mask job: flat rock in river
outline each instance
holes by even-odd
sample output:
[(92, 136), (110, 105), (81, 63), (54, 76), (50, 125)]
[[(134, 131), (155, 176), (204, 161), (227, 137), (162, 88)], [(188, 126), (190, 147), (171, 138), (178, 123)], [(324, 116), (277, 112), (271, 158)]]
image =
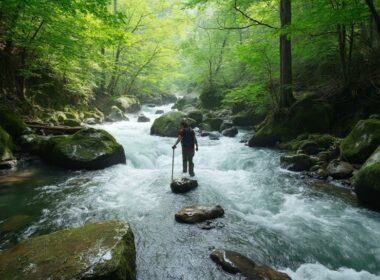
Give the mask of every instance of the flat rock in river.
[(187, 178), (183, 178), (179, 179), (174, 179), (170, 186), (173, 193), (184, 193), (196, 188), (198, 186), (198, 182), (196, 180), (192, 180)]
[(53, 233), (32, 238), (22, 242), (15, 246), (7, 250), (0, 252), (0, 279), (6, 280), (11, 279), (26, 279), (30, 280), (43, 279), (58, 279), (67, 280), (71, 279), (102, 280), (111, 279), (118, 280), (135, 279), (136, 275), (135, 266), (135, 253), (134, 237), (131, 228), (127, 222), (113, 220), (115, 221), (104, 221), (88, 225), (78, 228), (61, 230)]
[(267, 266), (259, 265), (252, 260), (236, 252), (230, 251), (219, 250), (215, 250), (210, 254), (210, 258), (216, 263), (222, 267), (227, 272), (235, 274), (239, 273), (251, 280), (291, 280), (291, 278), (286, 274), (275, 270)]
[(222, 207), (219, 205), (214, 205), (216, 206), (209, 207), (199, 206), (189, 207), (185, 207), (183, 208), (175, 214), (175, 218), (177, 222), (183, 223), (187, 223), (191, 224), (203, 222), (207, 220), (214, 219), (220, 217), (224, 215), (224, 211)]

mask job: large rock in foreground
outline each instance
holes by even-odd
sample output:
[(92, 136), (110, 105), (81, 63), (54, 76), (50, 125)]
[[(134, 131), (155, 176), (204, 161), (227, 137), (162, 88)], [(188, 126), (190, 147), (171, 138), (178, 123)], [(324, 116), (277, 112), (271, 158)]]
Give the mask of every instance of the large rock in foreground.
[(291, 280), (291, 278), (286, 274), (275, 270), (267, 266), (258, 265), (252, 260), (236, 252), (230, 251), (219, 250), (215, 250), (210, 254), (210, 258), (219, 265), (226, 271), (233, 274), (240, 273), (248, 279), (255, 280)]
[(355, 163), (361, 163), (365, 162), (368, 158), (380, 144), (380, 120), (376, 119), (360, 120), (351, 132), (342, 142), (341, 146), (342, 156), (350, 162)]
[(198, 182), (196, 180), (192, 180), (187, 178), (183, 178), (179, 179), (174, 179), (170, 186), (173, 193), (184, 193), (194, 189), (198, 186)]
[(112, 279), (119, 280), (131, 280), (136, 278), (135, 263), (135, 252), (134, 237), (131, 229), (128, 223), (121, 221), (104, 221), (98, 223), (86, 225), (79, 228), (62, 230), (50, 234), (37, 237), (24, 241), (10, 249), (0, 252), (0, 279), (4, 280), (17, 279), (26, 279), (30, 280), (45, 279), (56, 279), (69, 280), (73, 279), (100, 280)]
[(354, 183), (355, 191), (357, 195), (359, 201), (363, 202), (363, 203), (375, 208), (380, 209), (380, 145), (376, 150), (364, 164), (356, 175), (354, 179)]
[(92, 170), (105, 168), (115, 164), (126, 163), (126, 159), (123, 147), (117, 143), (113, 136), (103, 130), (91, 128), (83, 129), (72, 135), (67, 137), (53, 137), (44, 145), (43, 149), (44, 151), (41, 156), (46, 160), (51, 163), (68, 168), (77, 169), (85, 169)]
[(224, 209), (219, 205), (215, 205), (217, 206), (207, 207), (201, 206), (187, 207), (183, 208), (175, 214), (175, 220), (178, 222), (183, 223), (187, 223), (191, 224), (203, 222), (207, 220), (214, 219), (220, 217), (224, 215)]
[(0, 127), (0, 162), (3, 161), (9, 160), (13, 158), (12, 153), (12, 146), (13, 148), (12, 140), (11, 136), (4, 130), (3, 130), (1, 126)]
[(171, 112), (165, 113), (155, 120), (151, 128), (151, 135), (165, 136), (170, 137), (177, 137), (180, 125), (181, 120), (187, 116), (184, 113), (180, 112), (173, 111)]

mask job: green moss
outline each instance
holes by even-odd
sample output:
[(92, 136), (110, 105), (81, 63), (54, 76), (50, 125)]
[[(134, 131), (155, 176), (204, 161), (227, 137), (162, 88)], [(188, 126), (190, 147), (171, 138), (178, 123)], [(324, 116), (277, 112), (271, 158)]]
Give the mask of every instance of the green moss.
[(258, 124), (264, 120), (265, 118), (265, 114), (261, 113), (257, 113), (253, 110), (245, 110), (235, 114), (232, 118), (233, 124), (237, 126), (253, 126)]
[(210, 127), (212, 131), (219, 131), (220, 128), (222, 123), (223, 123), (223, 119), (221, 118), (210, 118), (206, 119), (203, 123), (204, 123), (208, 125), (208, 127)]
[(0, 232), (13, 232), (18, 231), (24, 228), (28, 225), (30, 224), (33, 219), (31, 216), (25, 215), (17, 215), (9, 218), (2, 224), (0, 226)]
[(181, 120), (186, 117), (185, 113), (172, 111), (172, 112), (165, 113), (155, 120), (151, 128), (151, 134), (154, 135), (172, 137), (176, 137), (178, 136), (178, 132), (180, 125)]
[(6, 131), (15, 139), (22, 135), (25, 131), (27, 127), (26, 126), (24, 122), (19, 115), (12, 111), (8, 109), (4, 108), (0, 108), (0, 126)]
[(201, 110), (195, 109), (192, 110), (187, 113), (187, 115), (188, 117), (195, 120), (196, 124), (197, 125), (198, 125), (202, 122), (203, 118), (203, 114), (202, 114)]
[(12, 151), (13, 144), (12, 143), (12, 138), (5, 130), (4, 131), (0, 125), (0, 161), (2, 161), (9, 160), (13, 158)]
[(75, 119), (67, 119), (63, 121), (63, 123), (65, 126), (76, 127), (81, 126), (81, 122)]
[(342, 154), (349, 162), (358, 163), (363, 163), (370, 156), (380, 143), (380, 120), (376, 119), (360, 120), (351, 132), (347, 137), (343, 139), (341, 146)]
[(134, 237), (129, 225), (125, 222), (119, 221), (106, 221), (87, 225), (82, 227), (73, 229), (68, 229), (29, 239), (8, 250), (0, 252), (0, 279), (27, 279), (31, 280), (38, 279), (97, 279), (116, 280), (135, 279), (136, 275), (135, 268), (135, 252)]

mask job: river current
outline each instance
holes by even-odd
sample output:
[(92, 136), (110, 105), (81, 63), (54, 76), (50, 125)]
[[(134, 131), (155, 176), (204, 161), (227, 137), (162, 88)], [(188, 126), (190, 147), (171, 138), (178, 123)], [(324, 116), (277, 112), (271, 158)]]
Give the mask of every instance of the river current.
[[(172, 152), (171, 145), (175, 142), (174, 138), (151, 136), (149, 132), (157, 109), (170, 110), (170, 105), (153, 108), (143, 107), (144, 114), (152, 119), (150, 123), (137, 123), (137, 115), (130, 115), (130, 121), (95, 126), (110, 132), (124, 147), (127, 158), (127, 165), (118, 165), (99, 171), (65, 171), (40, 164), (27, 164), (12, 175), (14, 179), (0, 185), (0, 225), (10, 217), (18, 215), (27, 215), (33, 219), (29, 225), (12, 233), (0, 233), (0, 250), (27, 238), (69, 227), (76, 227), (99, 220), (114, 219), (127, 220), (133, 228), (137, 250), (137, 271), (139, 280), (168, 279), (239, 279), (224, 272), (210, 260), (209, 255), (214, 248), (226, 249), (239, 252), (257, 261), (287, 273), (295, 280), (380, 280), (380, 213), (358, 207), (350, 191), (301, 179), (300, 175), (280, 169), (279, 151), (250, 148), (239, 142), (244, 132), (233, 138), (222, 137), (218, 142), (199, 137), (199, 149), (194, 158), (196, 178), (199, 184), (197, 189), (185, 195), (174, 195), (170, 190)], [(205, 231), (196, 225), (186, 225), (175, 222), (174, 214), (184, 206), (220, 204), (225, 210), (225, 216), (216, 221), (217, 228)], [(176, 149), (174, 177), (182, 177), (180, 149)]]

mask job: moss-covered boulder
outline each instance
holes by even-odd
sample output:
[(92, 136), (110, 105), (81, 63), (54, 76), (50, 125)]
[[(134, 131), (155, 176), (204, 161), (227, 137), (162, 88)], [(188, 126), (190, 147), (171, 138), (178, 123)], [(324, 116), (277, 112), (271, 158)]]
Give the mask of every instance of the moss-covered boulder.
[(17, 114), (13, 111), (3, 107), (0, 107), (0, 126), (6, 131), (15, 139), (17, 138), (25, 132), (27, 128), (26, 125), (19, 115)]
[(201, 110), (195, 109), (193, 109), (189, 111), (188, 110), (187, 115), (188, 117), (195, 120), (197, 127), (203, 120), (203, 115)]
[(302, 154), (297, 154), (295, 155), (287, 155), (281, 156), (280, 160), (281, 162), (281, 167), (292, 171), (305, 171), (309, 170), (313, 163), (311, 159), (308, 155)]
[(359, 171), (355, 176), (354, 181), (354, 185), (358, 200), (375, 208), (380, 209), (380, 146), (375, 150), (375, 151), (364, 164)]
[(180, 125), (181, 120), (187, 116), (184, 113), (175, 111), (165, 113), (155, 120), (152, 126), (150, 131), (151, 135), (165, 136), (170, 137), (177, 137)]
[(341, 146), (342, 156), (350, 162), (355, 163), (361, 163), (365, 162), (368, 158), (380, 144), (380, 120), (376, 119), (368, 119), (359, 121), (351, 132), (347, 137), (342, 140)]
[(44, 152), (41, 154), (44, 159), (53, 164), (68, 168), (77, 169), (86, 169), (91, 170), (98, 169), (102, 169), (118, 163), (126, 164), (126, 159), (123, 147), (117, 143), (113, 136), (101, 129), (87, 128), (88, 129), (83, 129), (70, 136), (64, 137), (54, 137), (50, 138), (43, 148)]
[(11, 137), (5, 130), (4, 131), (0, 125), (0, 162), (3, 161), (9, 160), (13, 158), (12, 151), (13, 146)]
[(209, 130), (215, 131), (219, 131), (220, 128), (224, 120), (221, 118), (215, 117), (211, 117), (213, 118), (207, 118), (207, 119), (203, 121), (202, 126), (206, 126), (207, 127), (211, 129)]
[(119, 280), (132, 280), (136, 278), (135, 263), (135, 249), (133, 233), (128, 223), (121, 221), (104, 221), (92, 224), (89, 224), (79, 228), (63, 230), (33, 238), (22, 242), (12, 248), (0, 252), (0, 279), (4, 280), (19, 279), (37, 280), (38, 279), (56, 279), (69, 280), (73, 279), (100, 280), (106, 280), (110, 279)]
[(304, 133), (322, 133), (328, 131), (332, 123), (333, 116), (331, 107), (328, 103), (319, 100), (314, 96), (308, 96), (296, 102), (286, 111), (282, 111), (273, 113), (267, 118), (265, 122), (253, 137), (249, 140), (249, 146), (273, 146), (280, 141), (288, 141)]
[(115, 106), (112, 106), (110, 114), (104, 119), (109, 122), (113, 122), (129, 120), (128, 118), (119, 107)]
[(265, 118), (265, 113), (257, 113), (256, 111), (252, 110), (243, 110), (232, 116), (232, 120), (235, 126), (253, 126), (258, 124), (264, 120)]
[(190, 93), (179, 99), (177, 101), (175, 104), (175, 108), (179, 109), (177, 110), (182, 110), (186, 105), (190, 105), (195, 107), (199, 102), (199, 97), (198, 95), (194, 93)]
[(64, 124), (62, 125), (73, 127), (77, 127), (82, 125), (83, 124), (79, 121), (75, 119), (67, 119), (62, 122)]
[(120, 108), (123, 112), (128, 113), (134, 113), (139, 111), (140, 109), (141, 111), (141, 105), (139, 101), (136, 97), (127, 95), (116, 98), (113, 102), (112, 105), (114, 105)]

